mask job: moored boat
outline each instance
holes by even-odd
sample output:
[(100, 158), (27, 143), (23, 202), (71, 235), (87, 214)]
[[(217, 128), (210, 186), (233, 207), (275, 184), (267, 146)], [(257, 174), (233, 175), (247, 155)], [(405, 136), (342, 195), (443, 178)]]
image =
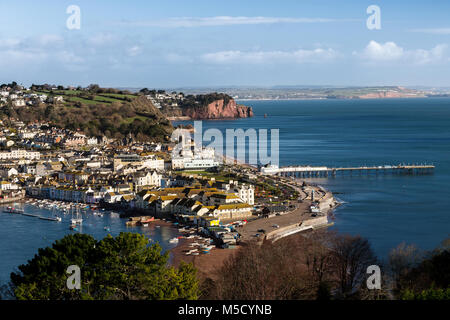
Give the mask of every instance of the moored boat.
[(20, 209), (12, 207), (8, 206), (10, 207), (7, 207), (7, 208), (3, 210), (3, 212), (8, 213), (23, 214), (24, 212), (24, 210), (22, 209)]

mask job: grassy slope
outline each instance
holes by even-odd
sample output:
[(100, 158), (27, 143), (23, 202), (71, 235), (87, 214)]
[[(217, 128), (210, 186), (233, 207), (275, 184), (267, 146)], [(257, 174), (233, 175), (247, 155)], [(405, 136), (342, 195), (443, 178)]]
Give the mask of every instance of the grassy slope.
[[(64, 120), (70, 120), (70, 118), (75, 118), (74, 115), (82, 114), (87, 111), (86, 108), (78, 111), (79, 107), (79, 103), (83, 104), (89, 107), (89, 111), (85, 118), (91, 120), (95, 117), (99, 122), (104, 117), (102, 113), (95, 110), (95, 106), (107, 106), (111, 106), (112, 111), (110, 115), (121, 114), (121, 121), (116, 125), (119, 126), (122, 124), (132, 126), (133, 122), (138, 121), (150, 124), (153, 126), (160, 126), (162, 130), (155, 130), (155, 135), (161, 136), (171, 132), (172, 127), (161, 112), (151, 104), (149, 100), (144, 97), (132, 94), (107, 93), (91, 94), (82, 91), (72, 90), (56, 90), (52, 91), (35, 91), (32, 93), (43, 94), (50, 96), (62, 96), (65, 103), (58, 103), (54, 108), (56, 113), (59, 115), (63, 114)], [(133, 111), (133, 115), (127, 116), (120, 112), (121, 108), (130, 107)], [(83, 121), (78, 118), (73, 120), (79, 123)], [(67, 124), (68, 121), (64, 121), (63, 124)]]

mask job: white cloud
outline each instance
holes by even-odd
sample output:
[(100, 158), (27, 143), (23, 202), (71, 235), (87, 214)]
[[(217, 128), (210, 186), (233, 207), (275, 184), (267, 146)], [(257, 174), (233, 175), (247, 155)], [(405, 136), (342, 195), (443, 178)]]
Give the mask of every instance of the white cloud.
[(412, 52), (410, 54), (414, 61), (418, 64), (425, 64), (432, 63), (437, 61), (441, 61), (445, 60), (445, 58), (446, 50), (448, 46), (444, 44), (440, 44), (429, 50), (427, 50), (419, 49)]
[(137, 56), (138, 55), (142, 53), (142, 48), (140, 46), (134, 45), (136, 46), (133, 46), (129, 48), (127, 48), (127, 55), (131, 57)]
[(56, 56), (60, 61), (64, 63), (71, 64), (83, 63), (84, 61), (85, 60), (81, 57), (77, 55), (72, 52), (67, 51), (63, 50), (65, 51), (58, 52), (56, 55)]
[(393, 42), (387, 42), (383, 44), (378, 43), (375, 41), (371, 41), (366, 47), (363, 52), (363, 56), (370, 60), (379, 61), (397, 60), (403, 56), (404, 52), (403, 48), (399, 47)]
[(33, 37), (0, 39), (0, 65), (6, 68), (26, 68), (35, 67), (40, 64), (60, 62), (64, 66), (81, 64), (85, 61), (68, 47), (68, 45), (61, 36), (52, 34), (45, 34)]
[(193, 61), (194, 60), (190, 57), (186, 55), (182, 55), (177, 53), (169, 53), (164, 56), (164, 58), (165, 60), (170, 63), (192, 63)]
[(43, 34), (45, 35), (38, 36), (35, 40), (39, 46), (50, 46), (61, 45), (64, 41), (64, 40), (61, 36), (53, 34)]
[(9, 38), (7, 39), (0, 39), (0, 48), (5, 49), (11, 49), (18, 46), (21, 42), (20, 39)]
[(61, 68), (73, 71), (84, 70), (90, 65), (97, 65), (104, 62), (106, 56), (112, 56), (121, 62), (125, 61), (128, 57), (135, 57), (139, 55), (143, 52), (143, 47), (130, 38), (126, 37), (119, 38), (107, 33), (101, 33), (85, 38), (80, 38), (77, 42), (67, 41), (63, 36), (49, 34), (19, 38), (0, 38), (0, 66), (12, 70), (38, 68), (39, 65), (44, 66), (50, 65), (56, 69)]
[(239, 51), (223, 51), (204, 54), (201, 58), (206, 62), (222, 64), (225, 63), (247, 63), (251, 64), (270, 63), (272, 62), (277, 63), (283, 62), (292, 63), (296, 63), (319, 62), (333, 59), (337, 56), (337, 52), (332, 49), (323, 49), (319, 48), (317, 49), (307, 50), (303, 49), (292, 51), (251, 51), (247, 52)]
[(278, 17), (251, 17), (239, 16), (235, 17), (229, 16), (215, 16), (213, 17), (176, 17), (159, 20), (147, 21), (129, 21), (121, 22), (120, 24), (124, 25), (148, 27), (167, 27), (171, 28), (182, 27), (198, 27), (221, 26), (244, 25), (271, 24), (280, 23), (323, 23), (339, 21), (353, 21), (351, 20), (341, 20), (325, 18), (300, 18)]
[(115, 36), (109, 33), (98, 33), (88, 38), (87, 42), (89, 45), (96, 46), (101, 46), (105, 45), (110, 44), (117, 40)]
[(410, 30), (411, 32), (424, 33), (433, 34), (446, 35), (450, 34), (450, 28), (425, 28), (423, 29), (414, 29)]
[(353, 55), (357, 56), (369, 63), (384, 62), (394, 61), (420, 65), (443, 61), (445, 60), (445, 56), (447, 45), (443, 44), (440, 44), (429, 50), (423, 49), (407, 50), (399, 46), (394, 42), (379, 43), (372, 40), (362, 52), (353, 52)]

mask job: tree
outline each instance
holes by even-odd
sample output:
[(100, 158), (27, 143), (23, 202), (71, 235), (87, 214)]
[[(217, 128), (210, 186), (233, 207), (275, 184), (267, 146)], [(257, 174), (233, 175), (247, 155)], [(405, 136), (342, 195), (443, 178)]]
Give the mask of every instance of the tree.
[(335, 239), (335, 235), (328, 232), (326, 233), (317, 233), (312, 235), (310, 239), (312, 240), (310, 244), (305, 248), (304, 253), (306, 260), (306, 264), (310, 273), (311, 280), (312, 280), (319, 290), (321, 290), (326, 287), (327, 275), (332, 274), (333, 262), (333, 253), (330, 249), (329, 239)]
[(188, 265), (181, 265), (178, 270), (172, 267), (167, 267), (169, 253), (161, 254), (162, 248), (157, 244), (148, 247), (148, 238), (136, 233), (122, 233), (116, 239), (109, 235), (99, 243), (97, 253), (99, 257), (96, 271), (97, 275), (95, 279), (96, 285), (100, 289), (99, 296), (104, 299), (124, 299), (128, 300), (135, 299), (196, 299), (198, 287), (194, 269)]
[(87, 87), (88, 91), (90, 91), (91, 93), (95, 93), (94, 94), (98, 92), (100, 88), (98, 84), (91, 84)]
[(320, 282), (318, 287), (317, 294), (317, 300), (331, 300), (331, 294), (329, 284), (325, 282)]
[[(162, 248), (157, 244), (149, 246), (147, 237), (136, 233), (122, 233), (116, 237), (109, 235), (100, 241), (96, 241), (92, 236), (80, 234), (69, 235), (57, 241), (50, 247), (39, 249), (38, 254), (26, 264), (19, 266), (19, 272), (11, 274), (11, 282), (15, 297), (22, 300), (40, 299), (61, 300), (98, 299), (197, 299), (199, 290), (195, 270), (192, 265), (183, 264), (176, 268), (168, 266), (168, 253), (162, 253)], [(81, 290), (69, 290), (66, 285), (67, 277), (66, 270), (69, 265), (78, 265), (81, 270)]]
[(49, 119), (50, 121), (50, 117), (54, 110), (54, 106), (52, 104), (48, 104), (45, 109), (44, 113), (45, 119)]
[(413, 245), (406, 245), (406, 243), (402, 243), (390, 251), (388, 258), (388, 264), (391, 275), (393, 282), (394, 290), (401, 290), (402, 285), (401, 281), (408, 272), (419, 264), (423, 254)]
[[(94, 252), (96, 241), (91, 235), (76, 234), (66, 236), (60, 240), (58, 240), (50, 247), (39, 249), (37, 255), (27, 263), (18, 267), (19, 271), (11, 274), (11, 281), (14, 288), (15, 297), (20, 300), (28, 300), (32, 299), (45, 300), (67, 300), (88, 298), (89, 294), (90, 274), (91, 270), (84, 267), (89, 265), (95, 256)], [(78, 265), (82, 270), (82, 290), (69, 290), (66, 285), (67, 276), (66, 272), (68, 265)]]
[(214, 297), (218, 299), (263, 300), (309, 299), (315, 297), (316, 291), (312, 288), (309, 276), (305, 269), (303, 252), (309, 242), (302, 237), (298, 236), (291, 239), (282, 239), (274, 243), (265, 243), (261, 246), (254, 244), (248, 244), (227, 260), (218, 274), (218, 278), (213, 285), (205, 282), (203, 287), (210, 291), (203, 293), (208, 297)]
[(424, 290), (418, 293), (416, 293), (413, 291), (408, 289), (403, 292), (401, 296), (402, 301), (403, 300), (450, 300), (450, 288), (444, 289), (440, 289), (433, 288), (425, 290)]
[(344, 235), (336, 237), (332, 243), (332, 249), (334, 257), (334, 268), (339, 284), (339, 290), (341, 295), (345, 297), (355, 293), (359, 289), (365, 278), (367, 267), (376, 263), (376, 258), (367, 239), (357, 236)]
[(148, 88), (144, 88), (139, 91), (141, 94), (148, 95), (150, 92)]

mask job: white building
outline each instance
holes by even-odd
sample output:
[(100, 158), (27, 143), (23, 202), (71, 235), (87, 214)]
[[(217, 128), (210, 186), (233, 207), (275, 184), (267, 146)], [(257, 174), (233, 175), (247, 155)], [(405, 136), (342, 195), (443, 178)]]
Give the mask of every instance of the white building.
[(157, 173), (156, 171), (149, 171), (147, 172), (138, 172), (133, 175), (133, 181), (134, 185), (138, 188), (146, 186), (151, 186), (160, 187), (161, 183), (162, 175)]
[(184, 169), (184, 166), (185, 158), (181, 157), (175, 157), (173, 158), (172, 159), (172, 169), (176, 170), (177, 169)]
[(18, 175), (18, 173), (17, 169), (13, 168), (5, 167), (0, 167), (0, 176), (4, 178), (8, 178), (14, 175)]
[(213, 159), (186, 159), (186, 161), (184, 163), (184, 169), (199, 169), (215, 167), (219, 166), (219, 163)]
[(247, 204), (253, 205), (255, 204), (254, 197), (254, 187), (253, 185), (249, 185), (243, 184), (235, 188), (235, 190), (238, 195), (243, 201), (245, 203), (249, 203)]
[(21, 159), (33, 160), (37, 160), (40, 159), (40, 152), (36, 151), (31, 151), (20, 149), (14, 149), (16, 150), (6, 151), (0, 152), (0, 160)]
[(20, 130), (18, 135), (20, 139), (31, 139), (35, 137), (37, 133), (32, 131)]
[(162, 159), (155, 157), (151, 156), (153, 157), (143, 157), (142, 166), (146, 168), (155, 170), (164, 171), (164, 159)]
[(18, 107), (22, 107), (26, 105), (26, 104), (24, 99), (16, 99), (12, 101), (13, 106)]
[(98, 144), (98, 141), (96, 137), (90, 137), (92, 138), (88, 138), (86, 141), (87, 145), (94, 145)]
[(279, 171), (279, 167), (276, 165), (272, 165), (268, 164), (268, 165), (261, 167), (260, 172), (265, 175), (270, 175), (277, 174)]
[(0, 189), (1, 191), (10, 190), (11, 188), (11, 183), (8, 181), (1, 181), (0, 184)]

